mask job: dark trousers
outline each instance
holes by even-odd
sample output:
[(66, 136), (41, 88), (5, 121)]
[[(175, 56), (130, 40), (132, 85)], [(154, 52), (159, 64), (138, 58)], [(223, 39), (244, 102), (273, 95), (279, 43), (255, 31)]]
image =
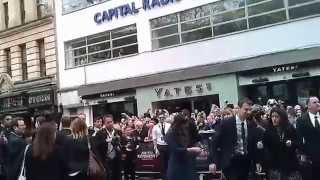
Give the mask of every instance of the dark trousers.
[(320, 162), (318, 163), (316, 163), (312, 164), (312, 180), (320, 180)]
[(108, 160), (105, 162), (105, 166), (107, 175), (106, 180), (120, 180), (121, 178), (121, 160), (119, 156), (117, 155), (114, 159), (110, 160)]
[(157, 145), (157, 149), (159, 150), (160, 156), (160, 165), (161, 167), (160, 172), (163, 180), (165, 180), (167, 170), (168, 166), (169, 157), (168, 146), (166, 145)]
[(248, 180), (249, 171), (250, 167), (250, 161), (248, 157), (239, 155), (232, 158), (230, 166), (222, 170), (227, 180)]
[[(135, 180), (135, 165), (136, 157), (137, 155), (135, 151), (127, 151), (125, 152), (126, 156), (126, 160), (125, 158), (123, 166), (124, 168), (124, 176), (125, 180), (130, 180), (128, 179)], [(130, 175), (130, 179), (129, 177)]]

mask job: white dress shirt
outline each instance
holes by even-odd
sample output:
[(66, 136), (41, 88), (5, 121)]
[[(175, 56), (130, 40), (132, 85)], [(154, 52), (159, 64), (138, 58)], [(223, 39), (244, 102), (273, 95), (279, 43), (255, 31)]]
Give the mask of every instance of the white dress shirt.
[(315, 114), (309, 112), (309, 114), (308, 112), (311, 121), (313, 125), (314, 128), (315, 126), (315, 116), (317, 116), (317, 119), (320, 125), (320, 117), (319, 113)]
[(242, 127), (242, 122), (244, 123), (245, 137), (246, 141), (248, 136), (247, 128), (247, 124), (246, 120), (242, 121), (240, 119), (237, 115), (236, 117), (236, 121), (237, 137), (237, 143), (235, 148), (235, 152), (238, 154), (245, 154), (245, 142), (243, 142), (242, 137), (242, 129), (241, 131)]
[[(156, 140), (157, 145), (167, 145), (167, 144), (164, 139), (164, 137), (162, 133), (162, 127), (161, 123), (159, 123), (153, 127), (152, 132), (152, 138), (155, 143)], [(171, 125), (171, 124), (164, 122), (163, 124), (165, 129), (164, 129), (165, 131), (165, 135), (169, 129)]]

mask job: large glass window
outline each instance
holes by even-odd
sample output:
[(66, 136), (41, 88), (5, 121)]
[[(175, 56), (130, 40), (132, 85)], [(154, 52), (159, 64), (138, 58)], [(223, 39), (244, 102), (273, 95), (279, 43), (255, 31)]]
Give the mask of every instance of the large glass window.
[[(223, 0), (216, 2), (176, 13), (150, 20), (152, 39), (152, 45), (153, 49), (157, 49), (175, 45), (219, 36), (241, 31), (263, 27), (274, 24), (287, 21), (294, 19), (320, 14), (320, 4), (319, 0)], [(288, 3), (288, 7), (284, 5)]]
[(109, 0), (63, 0), (63, 13), (68, 13), (81, 9), (94, 5), (100, 3), (107, 1)]
[(289, 9), (289, 15), (291, 19), (294, 19), (303, 17), (310, 16), (318, 14), (320, 14), (320, 2), (316, 2), (318, 3), (306, 3), (301, 6), (299, 6), (293, 7)]
[(136, 25), (131, 25), (124, 27), (120, 28), (110, 31), (101, 33), (71, 41), (65, 44), (66, 64), (67, 68), (79, 66), (86, 64), (95, 62), (102, 61), (114, 58), (133, 54), (138, 53), (137, 32)]

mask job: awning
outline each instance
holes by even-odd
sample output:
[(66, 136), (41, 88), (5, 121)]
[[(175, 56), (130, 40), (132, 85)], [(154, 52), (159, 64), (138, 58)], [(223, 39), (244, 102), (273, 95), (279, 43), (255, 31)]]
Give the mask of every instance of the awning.
[(311, 60), (315, 60), (320, 59), (320, 47), (311, 47), (313, 48), (298, 49), (282, 52), (280, 52), (242, 59), (214, 64), (205, 65), (188, 68), (184, 69), (150, 75), (119, 80), (102, 83), (86, 85), (87, 86), (81, 86), (78, 91), (79, 95), (82, 96), (106, 92), (110, 92), (125, 89), (135, 88), (153, 85), (186, 80), (195, 79), (222, 74), (226, 74), (231, 73), (251, 70), (255, 69), (268, 67), (276, 65), (280, 65), (303, 62)]

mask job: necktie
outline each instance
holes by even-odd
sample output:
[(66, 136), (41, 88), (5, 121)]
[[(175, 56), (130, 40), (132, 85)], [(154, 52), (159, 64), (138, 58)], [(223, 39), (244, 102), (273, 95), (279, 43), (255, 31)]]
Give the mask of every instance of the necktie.
[(161, 123), (161, 132), (164, 137), (165, 135), (165, 128), (164, 123)]
[(315, 121), (315, 128), (319, 130), (320, 130), (320, 125), (318, 119), (318, 117), (316, 116), (314, 117)]
[(243, 148), (245, 154), (246, 152), (246, 140), (245, 133), (244, 122), (242, 122), (241, 125), (241, 136), (243, 143)]

